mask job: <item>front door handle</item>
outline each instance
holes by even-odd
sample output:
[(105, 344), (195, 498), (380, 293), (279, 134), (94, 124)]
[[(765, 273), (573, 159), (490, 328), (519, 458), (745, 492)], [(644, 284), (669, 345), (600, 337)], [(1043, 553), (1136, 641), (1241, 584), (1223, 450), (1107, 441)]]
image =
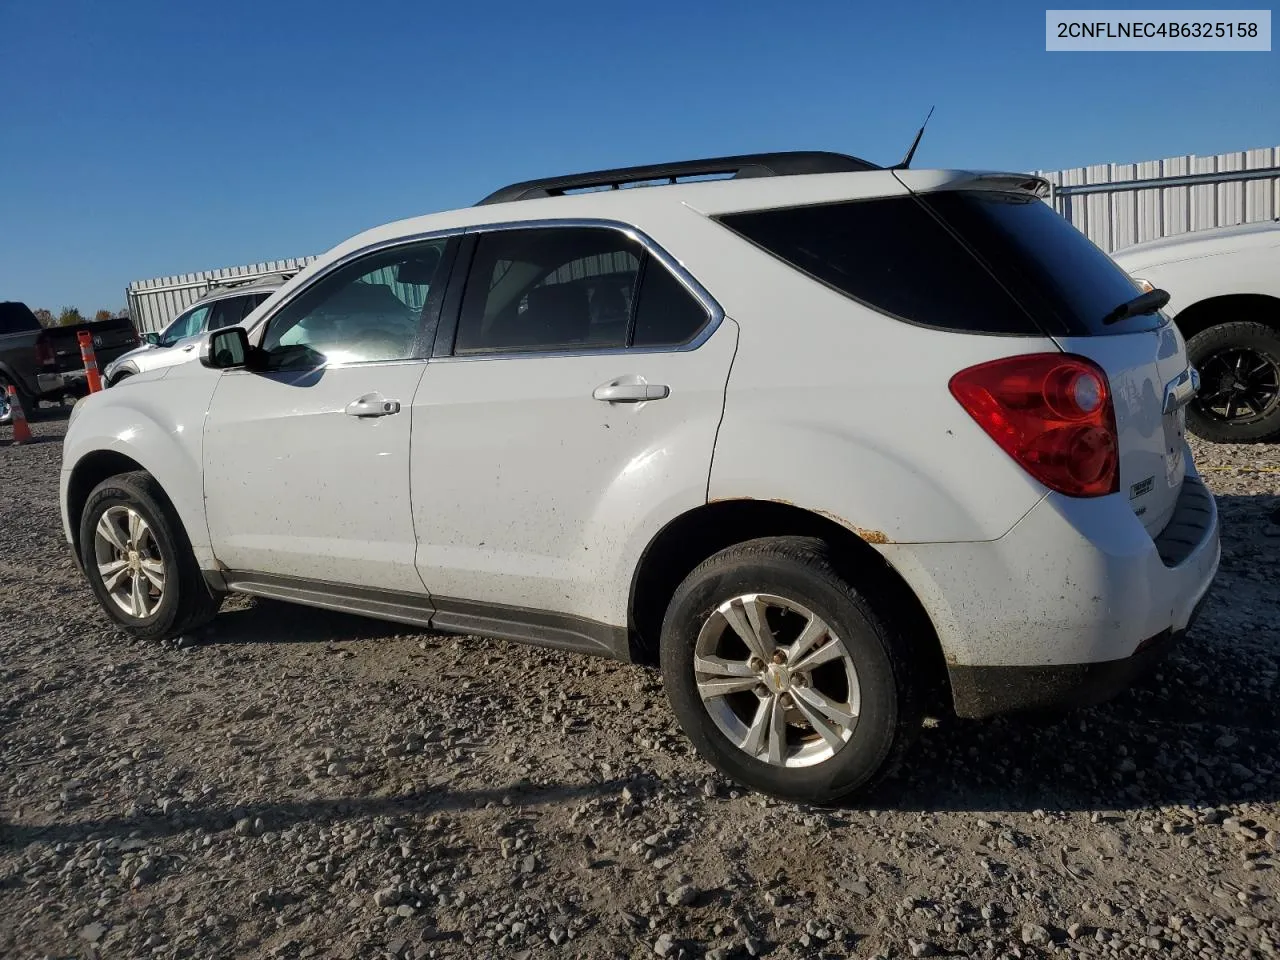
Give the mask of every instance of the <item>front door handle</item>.
[(662, 384), (651, 384), (635, 376), (615, 379), (599, 386), (593, 392), (593, 398), (602, 401), (614, 403), (635, 403), (666, 398), (671, 394), (669, 386)]
[(344, 412), (348, 415), (363, 418), (380, 417), (400, 413), (401, 405), (398, 400), (385, 399), (380, 394), (372, 393), (358, 398), (347, 405)]

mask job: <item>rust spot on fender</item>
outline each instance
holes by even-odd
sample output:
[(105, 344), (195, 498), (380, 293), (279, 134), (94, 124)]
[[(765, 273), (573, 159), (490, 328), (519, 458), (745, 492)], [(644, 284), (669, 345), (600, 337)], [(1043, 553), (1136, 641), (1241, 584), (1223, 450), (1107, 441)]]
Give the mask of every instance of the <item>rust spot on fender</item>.
[[(770, 502), (792, 507), (814, 513), (832, 521), (856, 534), (860, 538), (871, 544), (888, 544), (893, 543), (883, 531), (867, 528), (862, 528), (848, 522), (840, 516), (828, 511), (803, 507), (786, 498), (770, 498), (759, 502)], [(746, 502), (756, 498), (742, 497), (708, 498), (707, 505), (730, 502)]]
[(815, 512), (850, 530), (866, 542), (872, 544), (888, 544), (892, 542), (883, 531), (859, 527), (830, 512), (822, 510), (816, 510)]

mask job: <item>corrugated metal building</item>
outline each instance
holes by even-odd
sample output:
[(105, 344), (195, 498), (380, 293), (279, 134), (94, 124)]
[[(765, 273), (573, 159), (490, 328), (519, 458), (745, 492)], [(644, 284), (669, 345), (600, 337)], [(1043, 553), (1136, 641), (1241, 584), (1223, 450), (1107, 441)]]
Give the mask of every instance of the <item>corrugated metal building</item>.
[(242, 266), (209, 270), (129, 283), (126, 293), (130, 315), (138, 332), (159, 332), (184, 310), (211, 289), (227, 281), (245, 281), (285, 271), (296, 272), (313, 260), (314, 255)]
[(1106, 164), (1042, 173), (1054, 187), (1050, 201), (1056, 209), (1108, 253), (1136, 243), (1200, 229), (1280, 218), (1280, 147), (1268, 147), (1204, 157), (1193, 155), (1130, 164)]
[[(1138, 242), (1211, 227), (1280, 218), (1280, 148), (1276, 146), (1203, 157), (1192, 155), (1129, 164), (1101, 164), (1059, 171), (1038, 172), (1053, 184), (1049, 203), (1103, 249), (1111, 252)], [(315, 258), (308, 256), (134, 282), (126, 290), (131, 315), (139, 332), (158, 331), (213, 286), (227, 279), (245, 280), (285, 270), (298, 270)]]

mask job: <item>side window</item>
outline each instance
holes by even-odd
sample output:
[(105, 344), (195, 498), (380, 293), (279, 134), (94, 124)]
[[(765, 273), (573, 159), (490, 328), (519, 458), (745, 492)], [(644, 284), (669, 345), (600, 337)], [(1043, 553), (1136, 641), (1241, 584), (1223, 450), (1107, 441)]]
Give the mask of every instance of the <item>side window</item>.
[(389, 249), (354, 261), (319, 280), (271, 318), (262, 345), (267, 355), (268, 367), (276, 369), (313, 368), (327, 364), (397, 360), (421, 356), (421, 321), (431, 292), (443, 286), (443, 263), (448, 240), (441, 239)]
[(523, 351), (551, 351), (623, 348), (645, 250), (633, 240), (617, 230), (585, 227), (551, 227), (491, 232), (479, 238), (464, 293), (453, 352), (460, 354)]
[(159, 343), (164, 346), (171, 346), (179, 340), (197, 333), (201, 330), (212, 309), (209, 305), (203, 305), (179, 316), (160, 336)]
[(246, 304), (250, 298), (244, 297), (229, 297), (214, 303), (212, 314), (207, 325), (207, 330), (214, 330), (238, 324), (243, 314)]
[(710, 317), (704, 305), (661, 263), (650, 256), (645, 270), (638, 298), (632, 347), (676, 346), (689, 342), (705, 325)]

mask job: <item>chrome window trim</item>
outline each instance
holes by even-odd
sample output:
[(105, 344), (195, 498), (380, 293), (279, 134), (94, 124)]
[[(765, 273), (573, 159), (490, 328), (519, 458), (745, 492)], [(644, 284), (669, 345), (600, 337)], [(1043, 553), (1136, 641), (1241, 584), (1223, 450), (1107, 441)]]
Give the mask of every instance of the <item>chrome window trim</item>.
[[(258, 347), (270, 321), (297, 297), (335, 271), (362, 257), (417, 243), (483, 233), (524, 229), (570, 228), (577, 227), (609, 229), (622, 233), (641, 245), (652, 256), (659, 260), (705, 308), (709, 318), (694, 338), (684, 344), (553, 351), (527, 350), (408, 359), (432, 362), (468, 362), (491, 360), (689, 352), (697, 349), (713, 335), (725, 318), (724, 310), (711, 294), (678, 260), (637, 226), (616, 220), (578, 217), (507, 221), (456, 227), (391, 238), (359, 248), (328, 264), (278, 302), (249, 330), (250, 342)], [(363, 361), (360, 365), (386, 361)]]

